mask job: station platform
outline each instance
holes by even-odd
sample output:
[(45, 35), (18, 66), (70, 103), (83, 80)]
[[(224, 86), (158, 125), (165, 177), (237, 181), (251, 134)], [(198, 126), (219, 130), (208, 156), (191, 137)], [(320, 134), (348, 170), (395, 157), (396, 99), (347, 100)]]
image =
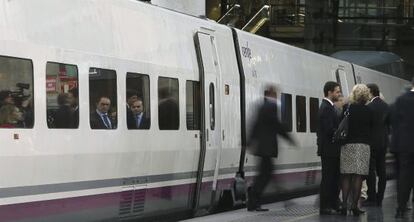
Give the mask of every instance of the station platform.
[[(261, 207), (270, 209), (266, 212), (249, 212), (244, 208), (232, 211), (185, 220), (185, 222), (258, 222), (324, 222), (359, 221), (357, 222), (387, 222), (391, 221), (406, 222), (414, 222), (414, 214), (412, 209), (408, 211), (404, 219), (394, 219), (397, 205), (396, 194), (396, 185), (395, 181), (388, 181), (384, 199), (382, 207), (362, 207), (366, 212), (365, 214), (358, 216), (349, 215), (345, 217), (340, 215), (327, 215), (319, 216), (319, 210), (318, 195), (314, 195), (300, 198), (292, 199), (287, 201), (279, 202), (264, 205)], [(411, 206), (411, 201), (408, 206)]]

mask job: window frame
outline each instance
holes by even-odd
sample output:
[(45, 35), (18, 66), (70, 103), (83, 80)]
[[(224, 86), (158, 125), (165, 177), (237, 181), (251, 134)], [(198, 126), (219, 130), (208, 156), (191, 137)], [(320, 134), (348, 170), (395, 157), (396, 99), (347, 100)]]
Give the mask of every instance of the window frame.
[[(306, 133), (307, 131), (307, 121), (306, 102), (306, 96), (298, 95), (296, 95), (296, 100), (295, 98), (296, 106), (296, 132), (301, 133)], [(303, 106), (300, 106), (300, 102), (304, 102)], [(301, 118), (304, 117), (304, 119)]]
[[(180, 121), (181, 121), (180, 114), (180, 82), (178, 77), (174, 77), (158, 76), (157, 87), (158, 96), (157, 100), (158, 116), (158, 129), (161, 131), (179, 131), (181, 126)], [(178, 117), (177, 124), (177, 128), (165, 129), (164, 127), (163, 130), (160, 126), (160, 103), (160, 81), (161, 79), (165, 79), (176, 80), (177, 84), (177, 106), (178, 110), (177, 117)]]
[[(215, 86), (213, 82), (210, 82), (209, 87), (209, 116), (210, 128), (213, 132), (215, 129), (215, 122), (216, 124), (215, 113), (216, 113), (215, 110), (216, 107), (215, 103), (216, 99), (215, 98)], [(211, 106), (213, 107), (210, 107)]]
[[(8, 59), (24, 60), (30, 62), (31, 74), (31, 81), (30, 83), (32, 87), (31, 94), (30, 96), (32, 101), (32, 107), (31, 112), (32, 110), (33, 116), (32, 114), (33, 120), (32, 125), (29, 127), (23, 127), (5, 128), (0, 128), (0, 130), (9, 129), (34, 129), (36, 125), (36, 113), (35, 93), (35, 84), (34, 86), (35, 81), (33, 59), (6, 55), (0, 54), (0, 58), (2, 57)], [(4, 89), (7, 90), (9, 89)]]
[[(281, 99), (280, 97), (281, 105), (281, 111), (280, 118), (281, 116), (281, 121), (284, 125), (286, 128), (287, 132), (293, 132), (293, 98), (292, 94), (288, 93), (281, 93)], [(287, 102), (288, 100), (289, 102), (288, 107), (286, 107), (286, 98), (288, 98)]]
[[(80, 109), (79, 94), (79, 87), (80, 89), (79, 80), (79, 70), (78, 65), (68, 63), (64, 63), (51, 61), (48, 61), (46, 62), (45, 77), (47, 77), (47, 68), (49, 63), (52, 64), (63, 65), (74, 66), (76, 69), (77, 79), (78, 97), (78, 110)], [(80, 111), (79, 113), (78, 120), (78, 124), (76, 128), (63, 128), (49, 127), (49, 125), (47, 121), (46, 123), (48, 129), (73, 129), (71, 130), (79, 129), (80, 123)], [(46, 112), (48, 109), (47, 94), (47, 90), (46, 93)], [(47, 113), (46, 114), (47, 116)]]
[[(125, 80), (126, 84), (125, 87), (125, 91), (126, 99), (128, 99), (127, 94), (128, 87), (127, 86), (128, 78), (128, 74), (139, 75), (147, 78), (148, 82), (148, 104), (145, 104), (145, 98), (142, 98), (144, 107), (148, 107), (148, 110), (149, 116), (146, 116), (150, 122), (149, 121), (149, 126), (148, 128), (138, 129), (128, 128), (128, 123), (127, 125), (128, 120), (128, 116), (126, 116), (125, 122), (127, 130), (150, 130), (152, 125), (152, 115), (153, 115), (151, 107), (151, 80), (150, 75), (142, 73), (134, 72), (126, 72)], [(145, 112), (146, 112), (145, 108), (144, 111)]]
[[(118, 127), (119, 119), (119, 110), (118, 91), (119, 90), (118, 83), (118, 75), (115, 69), (105, 68), (99, 68), (95, 66), (89, 66), (88, 73), (88, 87), (89, 99), (88, 103), (89, 107), (89, 112), (91, 115), (96, 108), (96, 97), (95, 100), (91, 101), (91, 73), (91, 69), (95, 69), (111, 71), (115, 74), (115, 78), (112, 80), (115, 80), (115, 84), (116, 88), (114, 91), (116, 93), (115, 96), (114, 98), (111, 98), (111, 105), (113, 105), (113, 100), (115, 98), (116, 100), (116, 109), (117, 117), (115, 127), (115, 128), (108, 129), (110, 128), (103, 129), (99, 128), (92, 128), (90, 115), (89, 116), (89, 129), (94, 130), (116, 130), (120, 127)], [(95, 109), (91, 110), (91, 104), (93, 104), (95, 108)], [(108, 94), (104, 94), (100, 97), (104, 97), (108, 96)]]
[[(309, 120), (310, 132), (312, 133), (317, 132), (318, 124), (318, 120), (319, 104), (319, 98), (315, 97), (309, 97)], [(312, 104), (314, 105), (316, 106), (312, 106)]]

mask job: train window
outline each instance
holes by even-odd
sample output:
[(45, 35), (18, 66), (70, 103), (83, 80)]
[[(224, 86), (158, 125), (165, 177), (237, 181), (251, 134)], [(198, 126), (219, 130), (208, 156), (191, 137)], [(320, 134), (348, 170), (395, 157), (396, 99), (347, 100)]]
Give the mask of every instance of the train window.
[(213, 130), (215, 129), (215, 101), (214, 84), (212, 83), (210, 83), (209, 90), (209, 103), (210, 121), (210, 129)]
[(127, 73), (126, 81), (127, 107), (127, 125), (128, 129), (149, 129), (151, 124), (150, 111), (150, 87), (149, 76), (141, 74), (133, 73)]
[(89, 95), (90, 105), (90, 127), (93, 129), (117, 129), (117, 89), (116, 72), (112, 70), (96, 68), (90, 68), (89, 73)]
[(341, 78), (340, 77), (339, 70), (336, 70), (335, 75), (337, 83), (341, 86)]
[(336, 80), (339, 85), (341, 93), (342, 91), (343, 93), (343, 82), (341, 80), (341, 74), (344, 75), (344, 71), (337, 69), (339, 70), (336, 70), (335, 74)]
[(34, 119), (33, 96), (33, 65), (31, 60), (25, 59), (2, 56), (0, 56), (0, 128), (33, 128)]
[(287, 131), (290, 132), (292, 131), (292, 95), (290, 94), (281, 93), (281, 116), (282, 122), (286, 128)]
[(319, 99), (317, 98), (312, 98), (312, 96), (309, 100), (309, 104), (310, 118), (310, 132), (315, 132), (317, 131), (318, 117), (319, 103)]
[(201, 105), (200, 96), (200, 83), (195, 81), (187, 81), (186, 84), (186, 117), (187, 129), (190, 130), (200, 130), (201, 114), (200, 109)]
[(296, 96), (296, 118), (297, 132), (306, 132), (306, 97), (304, 96)]
[(48, 62), (46, 66), (46, 87), (47, 109), (47, 124), (49, 128), (78, 128), (79, 120), (78, 95), (78, 71), (77, 66), (67, 64)]
[(158, 110), (159, 130), (175, 130), (179, 129), (179, 86), (178, 79), (162, 77), (159, 77), (158, 82)]

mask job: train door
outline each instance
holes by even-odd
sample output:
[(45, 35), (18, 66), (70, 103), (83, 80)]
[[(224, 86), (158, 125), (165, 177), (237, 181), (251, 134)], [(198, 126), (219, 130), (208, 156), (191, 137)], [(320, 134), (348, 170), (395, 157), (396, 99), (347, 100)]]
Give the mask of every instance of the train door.
[(210, 205), (215, 195), (219, 167), (221, 148), (221, 139), (220, 102), (221, 100), (219, 91), (220, 73), (218, 58), (214, 36), (201, 32), (197, 32), (195, 38), (198, 60), (200, 69), (201, 101), (202, 106), (201, 109), (201, 146), (198, 170), (196, 191), (194, 201), (194, 209), (198, 211)]
[(341, 91), (344, 97), (348, 97), (351, 89), (349, 87), (349, 83), (350, 83), (347, 78), (347, 73), (342, 69), (336, 69), (335, 74), (335, 78), (338, 84), (340, 85)]

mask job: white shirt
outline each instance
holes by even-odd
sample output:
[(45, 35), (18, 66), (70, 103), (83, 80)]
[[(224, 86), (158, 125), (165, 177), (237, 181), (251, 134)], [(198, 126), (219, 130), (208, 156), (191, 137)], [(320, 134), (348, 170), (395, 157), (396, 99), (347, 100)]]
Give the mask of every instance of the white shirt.
[(371, 102), (375, 100), (377, 98), (379, 98), (379, 96), (377, 96), (373, 97), (370, 101)]
[(136, 127), (139, 127), (141, 125), (143, 113), (141, 112), (142, 113), (138, 114), (135, 115), (136, 119)]
[(414, 92), (414, 88), (410, 91)]
[[(107, 128), (112, 128), (111, 121), (109, 118), (108, 114), (106, 113), (104, 113), (100, 112), (97, 108), (96, 111), (101, 118), (104, 124)], [(107, 119), (109, 125), (106, 124), (104, 118), (106, 118), (106, 121)]]
[(328, 101), (333, 107), (334, 105), (334, 103), (329, 99), (325, 97), (324, 99)]

